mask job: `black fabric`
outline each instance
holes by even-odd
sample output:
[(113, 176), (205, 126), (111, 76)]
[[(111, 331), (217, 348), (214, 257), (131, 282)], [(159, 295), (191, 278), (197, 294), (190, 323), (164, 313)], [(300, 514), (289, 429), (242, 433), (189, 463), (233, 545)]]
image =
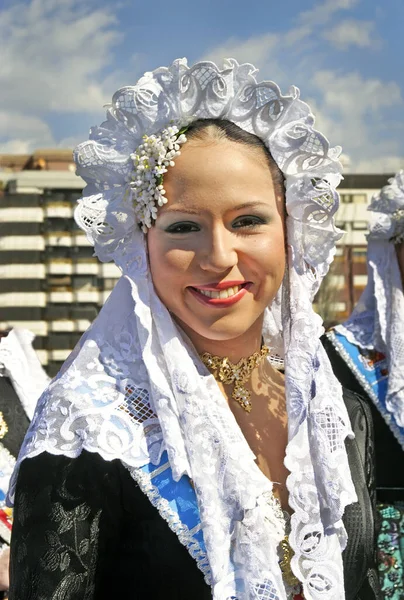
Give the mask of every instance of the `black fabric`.
[(120, 461), (105, 462), (99, 455), (84, 451), (76, 460), (45, 453), (22, 462), (17, 488), (11, 549), (11, 582), (9, 600), (85, 600), (140, 599), (211, 600), (211, 592), (195, 562), (147, 498), (140, 490)]
[(375, 457), (375, 465), (377, 496), (378, 501), (385, 503), (391, 503), (400, 500), (404, 500), (404, 483), (403, 450), (379, 412), (346, 363), (340, 356), (329, 339), (323, 336), (322, 341), (331, 362), (334, 373), (344, 387), (356, 392), (366, 399), (372, 415), (376, 450)]
[(357, 503), (347, 506), (343, 520), (348, 534), (348, 543), (343, 555), (346, 600), (382, 598), (378, 581), (376, 555), (376, 526), (375, 522), (376, 508), (375, 480), (374, 475), (374, 443), (371, 412), (367, 403), (363, 398), (349, 390), (344, 390), (344, 398), (354, 433), (356, 438), (346, 440), (346, 447), (351, 473), (358, 499)]
[(29, 420), (9, 378), (7, 377), (0, 377), (0, 410), (8, 427), (8, 431), (5, 436), (0, 441), (15, 458), (18, 454), (27, 429), (29, 425)]
[[(120, 461), (105, 462), (99, 455), (84, 451), (75, 459), (45, 453), (22, 462), (17, 485), (11, 551), (11, 579), (10, 600), (110, 600), (114, 598), (161, 600), (211, 600), (211, 592), (194, 560), (134, 481)], [(374, 560), (375, 542), (373, 510), (374, 501), (372, 465), (373, 457), (372, 429), (367, 404), (352, 392), (346, 392), (345, 399), (357, 437), (346, 444), (360, 503), (349, 508), (344, 518), (349, 539), (344, 558), (347, 600), (381, 600)]]

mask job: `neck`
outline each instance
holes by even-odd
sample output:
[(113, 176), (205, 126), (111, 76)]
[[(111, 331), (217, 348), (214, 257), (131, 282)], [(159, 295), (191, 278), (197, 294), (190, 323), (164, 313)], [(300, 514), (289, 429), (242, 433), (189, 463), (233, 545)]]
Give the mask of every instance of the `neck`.
[(261, 348), (262, 332), (263, 317), (260, 317), (253, 325), (250, 329), (239, 336), (231, 339), (218, 340), (205, 338), (191, 329), (183, 322), (179, 322), (179, 324), (191, 341), (199, 354), (207, 352), (213, 355), (223, 357), (228, 357), (231, 363), (236, 363), (243, 358), (248, 357)]

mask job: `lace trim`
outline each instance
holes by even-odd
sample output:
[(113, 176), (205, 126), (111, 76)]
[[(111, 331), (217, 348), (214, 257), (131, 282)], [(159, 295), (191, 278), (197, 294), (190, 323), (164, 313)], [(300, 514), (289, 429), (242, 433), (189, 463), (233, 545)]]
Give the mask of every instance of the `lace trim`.
[[(345, 362), (355, 377), (366, 393), (371, 399), (401, 446), (404, 450), (404, 435), (401, 429), (397, 425), (393, 416), (379, 401), (378, 396), (374, 393), (373, 389), (359, 370), (349, 354), (336, 338), (335, 334), (331, 330), (325, 334), (338, 353)], [(347, 338), (350, 343), (353, 342)]]

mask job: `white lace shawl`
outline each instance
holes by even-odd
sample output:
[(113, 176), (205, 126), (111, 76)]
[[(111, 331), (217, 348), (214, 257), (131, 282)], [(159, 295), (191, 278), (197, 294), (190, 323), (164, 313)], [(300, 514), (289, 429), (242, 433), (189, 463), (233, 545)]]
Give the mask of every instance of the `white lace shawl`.
[[(404, 296), (402, 282), (395, 247), (391, 240), (396, 233), (396, 224), (392, 216), (398, 209), (404, 209), (404, 171), (400, 171), (373, 199), (369, 207), (371, 214), (370, 218), (367, 255), (368, 283), (350, 318), (344, 324), (335, 327), (352, 343), (364, 349), (375, 349), (385, 354), (388, 362), (389, 375), (386, 402), (386, 408), (393, 415), (398, 427), (404, 428)], [(404, 443), (395, 427), (391, 428), (404, 450)]]
[(26, 329), (14, 328), (9, 332), (7, 336), (0, 338), (0, 376), (4, 375), (9, 377), (28, 418), (32, 420), (37, 402), (42, 393), (49, 383), (50, 379), (42, 367), (34, 349), (32, 343), (35, 337), (33, 333)]
[[(77, 219), (90, 237), (101, 260), (114, 260), (124, 273), (99, 315), (41, 398), (18, 461), (45, 451), (75, 457), (84, 449), (99, 453), (106, 461), (117, 458), (133, 469), (149, 462), (156, 464), (166, 448), (175, 480), (186, 474), (194, 481), (209, 566), (204, 572), (215, 600), (286, 599), (287, 595), (278, 562), (277, 547), (283, 533), (267, 499), (273, 484), (260, 472), (253, 455), (217, 385), (154, 292), (148, 265), (145, 238), (134, 222), (132, 209), (125, 201), (126, 153), (133, 151), (142, 131), (158, 131), (169, 121), (181, 121), (181, 115), (225, 117), (266, 140), (277, 163), (287, 176), (286, 191), (289, 268), (277, 297), (265, 314), (264, 340), (284, 357), (289, 436), (285, 462), (290, 472), (287, 482), (292, 510), (290, 542), (295, 552), (291, 567), (303, 585), (306, 600), (341, 600), (345, 597), (341, 554), (347, 540), (341, 519), (346, 505), (356, 500), (344, 444), (345, 437), (352, 433), (341, 391), (319, 339), (323, 331), (320, 317), (313, 312), (312, 300), (331, 260), (337, 232), (332, 221), (339, 201), (334, 188), (340, 178), (340, 165), (324, 137), (313, 129), (313, 116), (293, 88), (291, 96), (282, 96), (275, 83), (255, 81), (253, 67), (228, 60), (222, 72), (212, 63), (200, 63), (189, 69), (183, 59), (144, 76), (136, 86), (118, 91), (105, 123), (91, 133), (92, 140), (75, 151), (80, 173), (90, 184), (78, 208)], [(13, 499), (18, 467), (9, 494)]]

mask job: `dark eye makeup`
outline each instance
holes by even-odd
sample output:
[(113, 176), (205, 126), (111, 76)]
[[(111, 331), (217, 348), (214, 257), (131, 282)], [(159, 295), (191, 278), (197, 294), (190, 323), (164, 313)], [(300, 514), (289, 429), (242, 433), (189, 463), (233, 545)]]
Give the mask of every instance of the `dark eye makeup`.
[(268, 219), (255, 215), (244, 215), (239, 217), (233, 221), (233, 228), (252, 228), (268, 223)]
[(180, 234), (194, 232), (199, 231), (200, 229), (199, 225), (193, 222), (185, 221), (178, 222), (171, 224), (165, 228), (166, 233)]
[[(268, 223), (268, 218), (261, 217), (256, 215), (244, 215), (236, 218), (232, 223), (232, 229), (252, 229), (260, 225)], [(179, 221), (171, 224), (165, 228), (165, 232), (172, 234), (185, 234), (200, 231), (201, 228), (199, 224), (189, 221)]]

